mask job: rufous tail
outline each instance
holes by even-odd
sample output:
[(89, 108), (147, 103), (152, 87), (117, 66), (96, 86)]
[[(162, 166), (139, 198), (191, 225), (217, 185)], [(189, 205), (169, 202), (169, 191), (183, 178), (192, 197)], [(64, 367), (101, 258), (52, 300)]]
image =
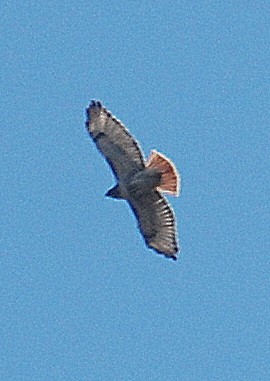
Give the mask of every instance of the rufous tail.
[(156, 169), (161, 172), (162, 176), (161, 177), (161, 182), (157, 189), (160, 191), (172, 194), (172, 195), (177, 196), (179, 195), (180, 185), (180, 177), (178, 172), (172, 161), (162, 154), (154, 150), (152, 150), (150, 155), (147, 161), (146, 166), (148, 168)]

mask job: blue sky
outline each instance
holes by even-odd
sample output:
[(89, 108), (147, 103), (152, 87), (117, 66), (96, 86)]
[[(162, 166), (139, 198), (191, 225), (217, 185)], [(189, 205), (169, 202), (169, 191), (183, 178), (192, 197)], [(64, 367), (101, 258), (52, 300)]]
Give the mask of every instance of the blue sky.
[[(0, 328), (0, 378), (5, 381), (120, 380), (242, 380), (270, 380), (269, 230), (269, 190), (267, 180), (269, 156), (269, 70), (270, 5), (268, 1), (168, 1), (164, 2), (108, 1), (89, 2), (69, 0), (65, 2), (5, 1), (1, 8), (1, 151)], [(176, 213), (181, 249), (179, 260), (175, 263), (147, 249), (136, 227), (136, 221), (126, 203), (105, 198), (104, 194), (114, 183), (111, 171), (84, 130), (85, 108), (92, 98), (101, 100), (130, 130), (140, 142), (146, 156), (154, 148), (170, 157), (181, 172), (183, 183), (181, 198), (169, 200)]]

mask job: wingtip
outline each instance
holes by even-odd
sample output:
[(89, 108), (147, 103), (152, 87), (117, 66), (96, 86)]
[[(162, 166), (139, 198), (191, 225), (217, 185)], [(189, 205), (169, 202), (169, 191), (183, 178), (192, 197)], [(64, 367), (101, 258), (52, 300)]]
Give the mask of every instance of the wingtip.
[[(175, 255), (167, 255), (163, 253), (163, 255), (168, 259), (172, 259), (170, 260), (177, 261), (178, 259), (179, 258)], [(162, 254), (161, 252), (160, 254)]]
[(101, 101), (92, 99), (89, 104), (87, 108), (86, 107), (86, 112), (88, 118), (91, 110), (92, 109), (96, 108), (101, 109), (103, 106)]
[(95, 110), (99, 110), (100, 111), (103, 107), (101, 101), (92, 99), (89, 104), (89, 105), (86, 109), (86, 120), (85, 124), (86, 128), (90, 134), (89, 128), (91, 117), (91, 112), (95, 112)]
[(164, 255), (165, 258), (170, 259), (174, 261), (177, 261), (178, 259), (177, 255), (168, 255), (163, 253), (159, 253), (159, 254)]
[(174, 261), (177, 261), (178, 259), (177, 253), (179, 252), (179, 249), (176, 243), (175, 246), (171, 252), (167, 251), (167, 253), (165, 250), (161, 250), (155, 243), (151, 242), (152, 243), (147, 243), (147, 246), (153, 250), (158, 254), (163, 255), (165, 258), (170, 259)]
[(102, 106), (102, 105), (101, 101), (92, 99), (90, 102), (89, 107), (90, 108), (94, 108), (96, 107), (101, 108)]

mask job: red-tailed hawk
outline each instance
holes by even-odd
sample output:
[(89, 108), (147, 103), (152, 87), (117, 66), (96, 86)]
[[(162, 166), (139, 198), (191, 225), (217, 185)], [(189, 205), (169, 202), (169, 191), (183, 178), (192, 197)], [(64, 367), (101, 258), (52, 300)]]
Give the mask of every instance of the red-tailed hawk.
[(128, 202), (138, 221), (138, 225), (148, 247), (154, 249), (157, 253), (162, 254), (176, 261), (178, 249), (175, 218), (172, 209), (161, 192), (168, 193), (177, 196), (179, 192), (180, 181), (180, 177), (175, 167), (171, 161), (163, 155), (158, 152), (153, 150), (147, 161), (143, 158), (142, 151), (136, 141), (122, 123), (118, 120), (98, 101), (93, 100), (86, 110), (87, 114), (86, 127), (91, 137), (109, 164), (117, 180), (117, 184), (105, 194), (106, 196), (118, 199), (124, 199)]

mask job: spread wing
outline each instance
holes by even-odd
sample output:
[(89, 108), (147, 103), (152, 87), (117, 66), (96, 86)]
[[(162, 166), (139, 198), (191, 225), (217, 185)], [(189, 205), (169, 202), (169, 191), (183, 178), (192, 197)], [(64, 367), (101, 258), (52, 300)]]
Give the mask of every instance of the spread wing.
[(176, 233), (176, 224), (173, 211), (166, 199), (156, 190), (152, 190), (139, 198), (138, 199), (134, 197), (128, 201), (138, 221), (138, 225), (147, 245), (151, 248), (157, 251), (157, 252), (175, 260), (177, 259), (176, 253), (178, 252), (178, 249)]
[(98, 148), (105, 157), (112, 169), (116, 178), (120, 179), (135, 173), (145, 167), (143, 156), (138, 144), (122, 123), (118, 120), (107, 110), (102, 105), (99, 101), (92, 101), (86, 111), (87, 115), (86, 127), (90, 135), (96, 144)]

